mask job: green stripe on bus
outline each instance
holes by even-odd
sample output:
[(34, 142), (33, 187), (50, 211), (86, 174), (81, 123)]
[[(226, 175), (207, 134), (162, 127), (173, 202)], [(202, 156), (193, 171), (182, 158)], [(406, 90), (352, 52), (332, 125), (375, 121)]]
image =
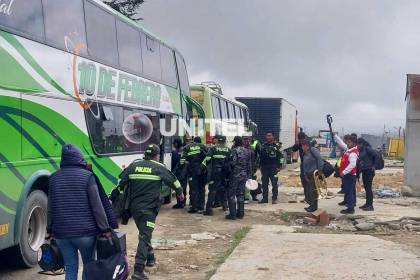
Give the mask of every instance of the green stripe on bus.
[(47, 72), (43, 69), (42, 68), (25, 48), (14, 36), (5, 32), (0, 32), (0, 36), (1, 36), (6, 39), (9, 43), (15, 47), (15, 48), (22, 56), (34, 69), (42, 78), (49, 83), (59, 91), (62, 93), (71, 97), (73, 97), (73, 96), (65, 91), (54, 79), (49, 76)]
[(16, 212), (13, 210), (8, 208), (2, 204), (0, 204), (0, 208), (2, 209), (7, 213), (12, 215), (16, 215)]

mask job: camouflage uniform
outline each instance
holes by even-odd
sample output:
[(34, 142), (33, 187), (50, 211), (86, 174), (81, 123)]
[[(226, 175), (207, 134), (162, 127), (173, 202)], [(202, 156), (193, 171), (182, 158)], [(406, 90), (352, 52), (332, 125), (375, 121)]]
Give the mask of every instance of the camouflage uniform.
[(230, 219), (241, 218), (244, 216), (244, 194), (246, 181), (252, 177), (252, 168), (251, 151), (244, 147), (240, 146), (236, 147), (232, 150), (230, 162), (231, 170), (230, 182), (228, 190), (228, 198), (229, 210), (230, 214), (228, 215)]

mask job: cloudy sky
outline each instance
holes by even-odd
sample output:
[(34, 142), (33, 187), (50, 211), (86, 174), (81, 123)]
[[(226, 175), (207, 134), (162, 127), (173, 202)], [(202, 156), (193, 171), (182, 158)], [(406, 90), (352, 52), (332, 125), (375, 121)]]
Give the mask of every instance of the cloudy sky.
[(330, 112), (335, 118), (335, 128), (339, 131), (374, 132), (380, 134), (385, 128), (394, 134), (397, 126), (405, 126), (405, 90), (407, 73), (420, 73), (420, 1), (412, 0), (317, 0), (148, 0), (141, 8), (140, 14), (145, 20), (141, 23), (148, 29), (179, 49), (186, 59), (191, 83), (211, 80), (219, 82), (223, 87), (225, 94), (231, 96), (270, 96), (286, 98), (299, 108), (301, 126), (311, 131), (326, 127), (325, 115)]

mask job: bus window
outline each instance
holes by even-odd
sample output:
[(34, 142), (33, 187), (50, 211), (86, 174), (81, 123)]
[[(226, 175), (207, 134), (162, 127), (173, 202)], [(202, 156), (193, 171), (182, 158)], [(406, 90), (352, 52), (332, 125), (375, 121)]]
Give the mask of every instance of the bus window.
[(94, 103), (88, 110), (85, 110), (87, 125), (92, 144), (95, 152), (100, 155), (110, 154), (133, 153), (138, 153), (144, 151), (147, 146), (152, 143), (156, 144), (160, 144), (160, 130), (159, 115), (154, 112), (130, 108), (124, 108), (119, 106)]
[(177, 79), (176, 68), (173, 50), (161, 44), (160, 49), (161, 58), (162, 76), (162, 80), (165, 84), (174, 88), (177, 88)]
[(28, 1), (16, 1), (12, 2), (6, 1), (5, 5), (1, 0), (0, 2), (0, 7), (4, 7), (10, 2), (11, 8), (14, 9), (10, 13), (2, 13), (0, 10), (0, 25), (2, 25), (27, 35), (35, 39), (43, 41), (44, 37), (44, 33), (43, 16), (41, 0), (32, 0)]
[(241, 122), (241, 120), (240, 107), (236, 105), (235, 106), (235, 112), (236, 118), (238, 122)]
[(151, 37), (145, 34), (145, 38), (142, 38), (142, 47), (143, 69), (143, 73), (148, 77), (156, 81), (161, 81), (162, 75), (161, 71), (160, 54), (160, 48), (158, 42)]
[(227, 120), (229, 117), (228, 112), (227, 103), (226, 101), (221, 99), (220, 101), (221, 109), (221, 118), (225, 120)]
[(179, 80), (181, 89), (184, 94), (189, 95), (190, 95), (189, 84), (189, 82), (185, 62), (181, 55), (176, 52), (176, 58), (178, 73)]
[(202, 106), (204, 105), (204, 93), (201, 91), (191, 91), (191, 97)]
[(229, 102), (228, 105), (229, 115), (229, 119), (233, 122), (235, 122), (236, 118), (235, 113), (234, 106), (233, 104)]
[(245, 124), (249, 124), (249, 119), (248, 110), (245, 108), (243, 108), (242, 111), (242, 113), (244, 121)]
[[(45, 33), (47, 43), (69, 52), (75, 53), (74, 46), (78, 44), (86, 44), (86, 37), (83, 4), (83, 0), (74, 0), (70, 1), (66, 0), (43, 0), (44, 13)], [(78, 51), (81, 54), (86, 54), (86, 48)], [(62, 7), (66, 7), (64, 13)]]
[(117, 65), (118, 63), (117, 43), (115, 17), (98, 7), (88, 1), (85, 1), (86, 33), (87, 31), (88, 50), (89, 54), (95, 58), (111, 64)]
[(220, 105), (219, 100), (220, 99), (215, 96), (212, 96), (212, 104), (213, 118), (216, 119), (221, 119)]
[(117, 31), (118, 45), (119, 61), (119, 65), (124, 68), (132, 71), (136, 73), (142, 73), (141, 48), (139, 47), (141, 43), (140, 34), (136, 29), (125, 23), (117, 19)]

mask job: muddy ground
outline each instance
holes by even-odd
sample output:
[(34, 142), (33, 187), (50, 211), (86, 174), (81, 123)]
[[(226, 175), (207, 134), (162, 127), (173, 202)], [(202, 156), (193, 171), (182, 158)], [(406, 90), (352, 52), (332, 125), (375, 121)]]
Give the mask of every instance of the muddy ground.
[[(158, 262), (157, 268), (151, 271), (151, 279), (184, 279), (189, 280), (208, 279), (227, 256), (233, 245), (235, 233), (254, 224), (279, 225), (295, 225), (298, 218), (279, 212), (247, 211), (244, 220), (228, 221), (224, 219), (225, 214), (220, 208), (215, 210), (215, 216), (207, 217), (196, 214), (188, 214), (186, 209), (182, 210), (173, 210), (170, 205), (164, 205), (158, 217), (154, 237), (154, 244), (157, 244), (156, 254)], [(300, 231), (304, 232), (341, 234), (340, 233), (368, 234), (404, 245), (410, 251), (420, 256), (420, 235), (415, 232), (400, 230), (395, 231), (378, 227), (373, 231), (361, 233), (357, 232), (303, 225), (299, 224)], [(52, 277), (38, 275), (38, 268), (26, 270), (0, 265), (0, 280), (7, 280), (17, 279), (21, 280), (36, 279), (42, 280), (49, 279), (65, 279), (61, 276)], [(389, 172), (379, 173), (375, 178), (374, 185), (378, 187), (387, 186), (395, 188), (399, 188), (403, 183), (402, 170), (397, 168), (396, 172)], [(137, 245), (137, 230), (132, 220), (127, 226), (123, 226), (121, 230), (127, 233), (127, 243), (130, 265), (133, 265), (135, 252)], [(280, 178), (285, 187), (295, 187), (300, 185), (298, 172), (293, 168), (281, 172)], [(191, 234), (202, 234), (211, 240), (196, 241), (197, 237), (192, 238)], [(339, 179), (328, 179), (329, 186), (339, 186)]]

